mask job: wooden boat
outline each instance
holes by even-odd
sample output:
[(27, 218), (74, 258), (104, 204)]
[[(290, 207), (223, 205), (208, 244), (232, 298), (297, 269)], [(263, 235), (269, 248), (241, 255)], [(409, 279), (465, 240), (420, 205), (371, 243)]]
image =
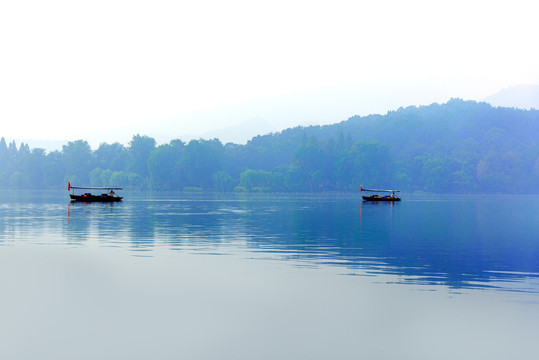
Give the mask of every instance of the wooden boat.
[(361, 184), (360, 187), (360, 192), (366, 191), (371, 192), (376, 192), (391, 193), (391, 195), (387, 195), (383, 196), (376, 194), (374, 194), (370, 196), (362, 196), (363, 200), (366, 201), (384, 201), (388, 202), (401, 201), (401, 199), (394, 194), (401, 191), (397, 190), (391, 190), (369, 189), (363, 189)]
[[(117, 196), (113, 190), (122, 190), (122, 188), (116, 187), (83, 187), (71, 186), (68, 181), (68, 191), (72, 190), (70, 197), (71, 201), (90, 202), (117, 202), (122, 201), (123, 197)], [(96, 190), (107, 190), (108, 192), (97, 195), (88, 192), (81, 194), (75, 194), (75, 189)]]
[(385, 196), (371, 195), (373, 196), (362, 196), (362, 198), (366, 201), (401, 201), (401, 199), (397, 197)]

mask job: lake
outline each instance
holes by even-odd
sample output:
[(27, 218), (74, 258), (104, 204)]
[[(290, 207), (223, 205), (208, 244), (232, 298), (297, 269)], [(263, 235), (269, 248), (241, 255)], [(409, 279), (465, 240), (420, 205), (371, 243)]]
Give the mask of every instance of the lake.
[(4, 192), (0, 193), (0, 354), (3, 359), (528, 359), (539, 359), (539, 196), (404, 195), (400, 203), (367, 203), (357, 194), (304, 195), (249, 194), (124, 193), (125, 202), (113, 204), (70, 203), (66, 192)]

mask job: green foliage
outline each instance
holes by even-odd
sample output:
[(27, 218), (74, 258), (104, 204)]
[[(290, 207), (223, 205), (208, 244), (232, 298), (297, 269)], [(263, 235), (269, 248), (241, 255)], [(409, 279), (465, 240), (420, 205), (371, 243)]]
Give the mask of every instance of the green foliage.
[(179, 141), (174, 141), (167, 145), (167, 144), (159, 146), (150, 153), (148, 161), (148, 169), (150, 177), (150, 188), (154, 190), (173, 190), (177, 188), (178, 184), (178, 177), (175, 170), (176, 164), (180, 157), (184, 148), (183, 142)]
[(247, 191), (261, 192), (274, 191), (280, 191), (283, 189), (284, 181), (284, 177), (279, 173), (262, 170), (258, 170), (246, 169), (240, 176), (239, 182), (239, 186)]
[(67, 173), (77, 177), (78, 181), (86, 183), (88, 178), (90, 163), (92, 156), (90, 145), (85, 140), (78, 140), (73, 142), (68, 142), (68, 144), (63, 146), (63, 150), (62, 152), (65, 159), (66, 169)]
[(65, 159), (62, 153), (58, 151), (54, 151), (46, 155), (41, 166), (42, 171), (43, 175), (43, 182), (45, 187), (50, 188), (56, 188), (63, 187), (66, 183), (66, 172)]
[(103, 183), (102, 179), (102, 175), (103, 171), (101, 168), (95, 168), (90, 172), (89, 177), (90, 185), (93, 187), (105, 186)]
[(225, 171), (221, 170), (213, 174), (213, 186), (216, 191), (223, 192), (229, 192), (233, 190), (236, 184), (236, 183), (232, 177)]
[(149, 178), (148, 161), (150, 153), (155, 149), (156, 143), (155, 139), (144, 135), (144, 136), (137, 134), (132, 139), (129, 144), (130, 145), (128, 151), (130, 158), (128, 166), (129, 171), (139, 174), (146, 182)]
[(24, 188), (24, 175), (22, 172), (16, 171), (14, 172), (13, 172), (9, 178), (9, 186), (14, 189), (17, 189)]
[(99, 147), (94, 153), (95, 161), (95, 165), (103, 169), (109, 169), (115, 171), (122, 170), (126, 168), (129, 162), (129, 157), (124, 146), (119, 143), (108, 144), (103, 142)]
[(139, 174), (135, 173), (130, 173), (128, 176), (129, 187), (136, 190), (142, 190), (144, 186), (144, 179)]
[(184, 186), (183, 191), (188, 192), (203, 192), (203, 188), (199, 187), (185, 187)]
[(333, 163), (331, 160), (331, 154), (328, 149), (323, 147), (313, 136), (294, 152), (293, 164), (294, 168), (294, 187), (300, 189), (302, 188), (311, 191), (315, 191), (328, 186), (331, 180), (331, 176), (333, 171)]
[(191, 140), (181, 153), (175, 165), (174, 171), (177, 175), (180, 188), (189, 187), (199, 187), (205, 189), (211, 189), (213, 186), (213, 174), (222, 169), (221, 162), (223, 151), (223, 146), (219, 140), (215, 139), (211, 140)]
[(445, 104), (402, 108), (384, 115), (356, 116), (335, 125), (298, 127), (254, 138), (245, 145), (223, 144), (218, 140), (194, 140), (185, 145), (180, 139), (158, 146), (152, 137), (136, 134), (127, 147), (117, 143), (103, 143), (94, 152), (84, 139), (67, 143), (61, 151), (46, 152), (42, 149), (30, 149), (27, 144), (8, 143), (0, 138), (0, 186), (7, 188), (64, 188), (68, 180), (74, 185), (119, 186), (139, 190), (149, 189), (162, 191), (203, 190), (248, 192), (267, 191), (290, 192), (358, 191), (361, 184), (365, 186), (398, 188), (404, 191), (457, 193), (538, 192), (539, 172), (539, 111), (498, 108), (482, 103), (453, 99)]
[(129, 184), (128, 175), (126, 172), (122, 171), (114, 171), (111, 175), (109, 182), (109, 186), (122, 187), (127, 187)]

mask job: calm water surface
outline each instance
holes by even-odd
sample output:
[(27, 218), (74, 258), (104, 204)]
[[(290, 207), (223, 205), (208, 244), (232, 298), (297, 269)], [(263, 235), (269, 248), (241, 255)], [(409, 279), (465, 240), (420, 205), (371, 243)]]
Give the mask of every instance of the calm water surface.
[(10, 359), (416, 359), (537, 359), (539, 330), (539, 196), (405, 196), (399, 204), (364, 203), (358, 195), (231, 195), (125, 193), (126, 200), (118, 204), (72, 204), (64, 192), (0, 192), (0, 320), (0, 357)]

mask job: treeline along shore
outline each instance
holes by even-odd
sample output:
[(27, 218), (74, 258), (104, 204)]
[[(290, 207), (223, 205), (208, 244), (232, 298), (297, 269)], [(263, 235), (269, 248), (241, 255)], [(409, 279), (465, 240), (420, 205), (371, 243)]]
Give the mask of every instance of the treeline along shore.
[(5, 189), (61, 189), (69, 182), (81, 186), (120, 186), (129, 189), (158, 191), (291, 192), (359, 191), (360, 185), (396, 188), (409, 192), (452, 193), (539, 193), (539, 111), (493, 107), (488, 104), (453, 99), (444, 104), (402, 108), (383, 115), (355, 116), (338, 124), (291, 128), (278, 133), (254, 137), (245, 145), (223, 144), (218, 140), (193, 140), (186, 143), (178, 139), (158, 146), (152, 137), (136, 134), (128, 145), (103, 143), (94, 151), (85, 140), (70, 141), (59, 151), (48, 152), (39, 148), (30, 149), (27, 144), (8, 143), (2, 138), (0, 142), (0, 186)]

